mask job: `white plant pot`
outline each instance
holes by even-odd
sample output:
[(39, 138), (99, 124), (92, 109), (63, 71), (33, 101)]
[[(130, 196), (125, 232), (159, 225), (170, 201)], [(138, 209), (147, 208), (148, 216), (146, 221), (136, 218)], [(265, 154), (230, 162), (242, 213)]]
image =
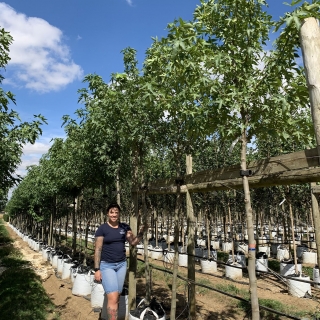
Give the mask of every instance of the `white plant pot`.
[(217, 272), (217, 262), (213, 260), (203, 259), (200, 260), (201, 269), (202, 273), (212, 274)]
[(290, 295), (301, 298), (305, 297), (307, 293), (308, 294), (311, 295), (311, 285), (312, 284), (294, 280), (297, 279), (299, 279), (307, 281), (310, 281), (310, 277), (304, 276), (298, 275), (300, 276), (293, 276), (289, 278), (287, 278), (288, 291)]
[(179, 266), (182, 267), (188, 267), (188, 255), (184, 253), (179, 253)]
[(238, 263), (237, 262), (230, 264), (226, 264), (225, 267), (225, 273), (226, 277), (234, 280), (238, 280), (242, 279), (242, 266)]
[(311, 251), (309, 252), (303, 252), (302, 257), (302, 262), (305, 264), (312, 264), (316, 265), (317, 263), (317, 253), (315, 252), (311, 252)]

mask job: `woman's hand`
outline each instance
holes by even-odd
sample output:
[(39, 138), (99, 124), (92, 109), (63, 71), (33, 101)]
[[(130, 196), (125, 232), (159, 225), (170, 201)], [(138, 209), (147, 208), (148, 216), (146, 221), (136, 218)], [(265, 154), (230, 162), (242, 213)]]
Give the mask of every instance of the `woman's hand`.
[(145, 230), (149, 229), (148, 228), (148, 225), (146, 224), (144, 225), (142, 225), (139, 230), (138, 234), (143, 234)]
[(100, 282), (101, 282), (102, 278), (101, 275), (101, 271), (99, 270), (97, 271), (95, 271), (94, 278), (95, 281)]

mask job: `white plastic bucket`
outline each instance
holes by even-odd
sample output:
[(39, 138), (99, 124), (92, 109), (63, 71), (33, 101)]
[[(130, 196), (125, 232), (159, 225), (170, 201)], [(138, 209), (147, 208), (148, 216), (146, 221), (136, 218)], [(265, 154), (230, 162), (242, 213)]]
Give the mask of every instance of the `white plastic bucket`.
[(179, 253), (179, 266), (182, 267), (188, 267), (188, 255), (184, 253)]
[(264, 237), (258, 237), (259, 244), (266, 244), (267, 243), (267, 239), (266, 236), (262, 236)]
[(70, 270), (70, 278), (72, 283), (74, 283), (75, 280), (77, 276), (78, 272), (77, 267), (71, 267)]
[(74, 281), (72, 288), (72, 293), (73, 295), (82, 296), (86, 296), (90, 294), (91, 294), (91, 286), (93, 282), (93, 274), (91, 277), (90, 272), (88, 273), (78, 273)]
[(246, 255), (248, 252), (248, 244), (244, 243), (239, 243), (237, 247), (237, 251), (241, 251), (245, 253)]
[(163, 260), (166, 264), (167, 263), (173, 264), (174, 258), (174, 250), (165, 250), (165, 254), (163, 256)]
[(232, 252), (229, 253), (229, 260), (227, 261), (231, 262), (229, 263), (236, 262), (242, 266), (244, 268), (246, 268), (246, 257), (243, 252), (239, 251), (235, 253), (234, 254), (234, 261), (232, 261)]
[(34, 245), (34, 250), (38, 252), (39, 252), (40, 248), (40, 243), (39, 242), (35, 242)]
[(260, 270), (261, 271), (267, 272), (268, 270), (268, 257), (265, 253), (261, 252), (259, 252), (256, 257), (256, 270), (258, 275)]
[(96, 283), (94, 281), (91, 287), (91, 295), (90, 299), (91, 307), (94, 308), (101, 308), (103, 307), (104, 297), (105, 292), (101, 283)]
[(202, 273), (216, 273), (217, 271), (217, 262), (213, 260), (203, 259), (201, 259), (200, 262), (201, 269)]
[(139, 244), (135, 247), (137, 247), (137, 254), (142, 255), (144, 255), (144, 245), (143, 244)]
[(263, 252), (264, 253), (268, 256), (270, 256), (270, 247), (266, 245), (265, 246), (261, 245), (259, 245), (259, 252)]
[(302, 262), (305, 264), (315, 264), (313, 265), (317, 264), (317, 253), (315, 252), (311, 252), (311, 251), (309, 252), (303, 252), (302, 258)]
[(64, 260), (63, 257), (58, 257), (57, 264), (57, 271), (58, 273), (62, 273), (63, 269)]
[(231, 279), (236, 280), (242, 279), (242, 267), (239, 263), (235, 262), (236, 263), (226, 264), (225, 267), (225, 273), (226, 277)]
[(42, 250), (42, 257), (43, 261), (48, 261), (48, 255), (50, 251), (48, 248), (43, 247)]
[(303, 253), (308, 251), (308, 247), (304, 245), (298, 245), (296, 249), (297, 256), (300, 260), (302, 258), (303, 254)]
[(287, 278), (288, 290), (289, 294), (293, 296), (302, 298), (303, 296), (304, 298), (307, 293), (310, 295), (311, 295), (311, 285), (312, 284), (294, 280), (297, 279), (299, 279), (307, 281), (310, 281), (310, 277), (306, 276), (300, 276), (302, 275), (296, 276), (294, 275), (289, 278)]
[(73, 264), (73, 263), (64, 262), (63, 266), (61, 279), (69, 279), (71, 275), (71, 268)]
[(163, 258), (163, 249), (159, 247), (154, 247), (151, 253), (151, 258), (157, 260), (162, 260)]
[(55, 254), (57, 255), (53, 255), (52, 260), (52, 266), (55, 268), (57, 268), (58, 263), (58, 259), (59, 255)]
[(212, 242), (211, 240), (211, 245), (213, 249), (217, 250), (220, 249), (220, 244), (219, 240), (213, 240)]
[(147, 249), (148, 247), (148, 257), (152, 257), (151, 256), (153, 248), (153, 246), (152, 245), (148, 245)]
[(283, 247), (279, 247), (277, 250), (277, 260), (282, 261), (280, 260), (289, 259), (290, 255), (289, 256), (289, 251), (288, 249)]
[[(288, 276), (294, 274), (295, 274), (295, 263), (294, 265), (293, 261), (281, 261), (280, 264), (280, 275), (284, 276)], [(302, 273), (302, 264), (298, 263), (297, 266), (298, 272)]]
[(230, 252), (228, 251), (232, 250), (232, 242), (222, 242), (222, 251), (225, 252)]
[[(320, 283), (320, 274), (319, 269), (318, 267), (314, 267), (313, 270), (313, 280), (314, 282), (318, 282)], [(315, 284), (314, 285), (315, 288), (320, 288), (320, 284)]]

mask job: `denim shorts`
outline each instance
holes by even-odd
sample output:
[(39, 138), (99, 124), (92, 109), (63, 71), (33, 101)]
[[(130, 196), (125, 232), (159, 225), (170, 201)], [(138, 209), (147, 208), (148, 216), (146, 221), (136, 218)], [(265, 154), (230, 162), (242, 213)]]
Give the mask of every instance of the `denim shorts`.
[(110, 262), (101, 261), (100, 265), (100, 269), (102, 278), (102, 283), (104, 290), (106, 294), (113, 292), (117, 292), (121, 293), (122, 292), (126, 274), (127, 264), (127, 260), (122, 260), (124, 261), (109, 263)]

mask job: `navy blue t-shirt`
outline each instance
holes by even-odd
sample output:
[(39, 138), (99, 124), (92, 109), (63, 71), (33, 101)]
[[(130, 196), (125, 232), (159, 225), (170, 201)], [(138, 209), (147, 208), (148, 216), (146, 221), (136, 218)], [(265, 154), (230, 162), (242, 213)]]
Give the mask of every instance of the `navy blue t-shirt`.
[(126, 235), (127, 231), (132, 231), (129, 225), (124, 223), (120, 223), (118, 227), (114, 228), (110, 227), (107, 223), (103, 224), (96, 230), (95, 237), (104, 237), (103, 242), (101, 257), (101, 261), (110, 262), (119, 262), (125, 260), (126, 256), (125, 251), (125, 247)]

